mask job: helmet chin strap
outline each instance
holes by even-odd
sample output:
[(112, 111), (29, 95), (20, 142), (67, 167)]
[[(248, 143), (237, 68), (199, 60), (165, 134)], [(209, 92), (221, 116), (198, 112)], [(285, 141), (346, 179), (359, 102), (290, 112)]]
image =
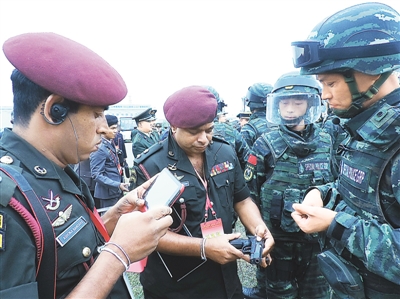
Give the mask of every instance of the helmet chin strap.
[(365, 101), (372, 99), (372, 97), (378, 93), (379, 89), (382, 85), (392, 73), (392, 71), (384, 73), (374, 82), (366, 92), (360, 93), (358, 89), (357, 84), (355, 80), (353, 71), (351, 70), (344, 73), (345, 82), (348, 84), (352, 97), (352, 103), (350, 107), (345, 110), (333, 109), (334, 114), (341, 118), (351, 118), (355, 116), (360, 113), (363, 109), (362, 105), (363, 105)]
[(291, 127), (297, 126), (304, 118), (304, 114), (303, 116), (301, 116), (295, 119), (289, 120), (287, 120), (281, 117), (281, 123), (284, 125)]

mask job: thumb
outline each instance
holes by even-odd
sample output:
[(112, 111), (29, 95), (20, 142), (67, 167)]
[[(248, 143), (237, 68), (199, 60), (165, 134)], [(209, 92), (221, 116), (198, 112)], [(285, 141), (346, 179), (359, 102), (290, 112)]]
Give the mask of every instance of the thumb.
[(226, 234), (226, 235), (228, 238), (228, 240), (233, 240), (239, 238), (241, 235), (241, 233), (232, 233), (230, 234)]
[(295, 211), (296, 212), (302, 214), (304, 214), (306, 211), (306, 207), (302, 204), (294, 203), (292, 206)]
[(171, 214), (172, 213), (172, 209), (170, 207), (166, 206), (158, 206), (149, 210), (148, 212), (151, 213), (154, 218), (158, 220), (166, 216)]

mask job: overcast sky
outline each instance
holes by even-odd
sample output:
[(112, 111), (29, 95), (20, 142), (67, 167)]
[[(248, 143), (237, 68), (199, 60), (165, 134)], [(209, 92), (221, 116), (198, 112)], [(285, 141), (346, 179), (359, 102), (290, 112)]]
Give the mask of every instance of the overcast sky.
[[(51, 31), (65, 36), (83, 44), (96, 52), (117, 69), (125, 80), (128, 87), (128, 95), (124, 102), (135, 104), (147, 104), (158, 110), (157, 116), (162, 118), (162, 106), (167, 97), (177, 90), (189, 85), (211, 85), (217, 90), (228, 105), (227, 110), (230, 115), (236, 115), (241, 108), (241, 99), (246, 93), (249, 86), (257, 82), (273, 83), (283, 73), (294, 70), (291, 59), (291, 41), (304, 40), (316, 24), (326, 17), (342, 9), (355, 4), (372, 1), (351, 0), (180, 0), (0, 0), (0, 43), (15, 35), (28, 32)], [(1, 51), (0, 60), (0, 93), (1, 105), (12, 105), (11, 83), (9, 78), (13, 68)], [(400, 11), (400, 0), (387, 0), (381, 1)]]

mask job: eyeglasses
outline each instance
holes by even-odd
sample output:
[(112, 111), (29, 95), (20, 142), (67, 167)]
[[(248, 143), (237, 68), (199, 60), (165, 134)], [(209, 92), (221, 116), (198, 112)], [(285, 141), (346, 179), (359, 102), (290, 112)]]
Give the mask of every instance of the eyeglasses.
[(400, 54), (400, 41), (362, 46), (358, 46), (334, 48), (321, 48), (321, 43), (318, 41), (312, 41), (308, 40), (306, 41), (298, 41), (290, 43), (292, 44), (293, 63), (295, 68), (315, 65), (326, 60), (336, 60), (351, 59), (372, 57), (397, 54)]

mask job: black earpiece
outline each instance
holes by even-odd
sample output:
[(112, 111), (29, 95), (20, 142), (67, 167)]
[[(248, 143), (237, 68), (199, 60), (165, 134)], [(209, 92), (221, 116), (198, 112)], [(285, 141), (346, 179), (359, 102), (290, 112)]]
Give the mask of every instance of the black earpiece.
[(64, 106), (61, 104), (55, 104), (51, 107), (50, 111), (50, 115), (53, 121), (53, 124), (57, 125), (62, 123), (65, 119), (68, 113), (68, 108)]

